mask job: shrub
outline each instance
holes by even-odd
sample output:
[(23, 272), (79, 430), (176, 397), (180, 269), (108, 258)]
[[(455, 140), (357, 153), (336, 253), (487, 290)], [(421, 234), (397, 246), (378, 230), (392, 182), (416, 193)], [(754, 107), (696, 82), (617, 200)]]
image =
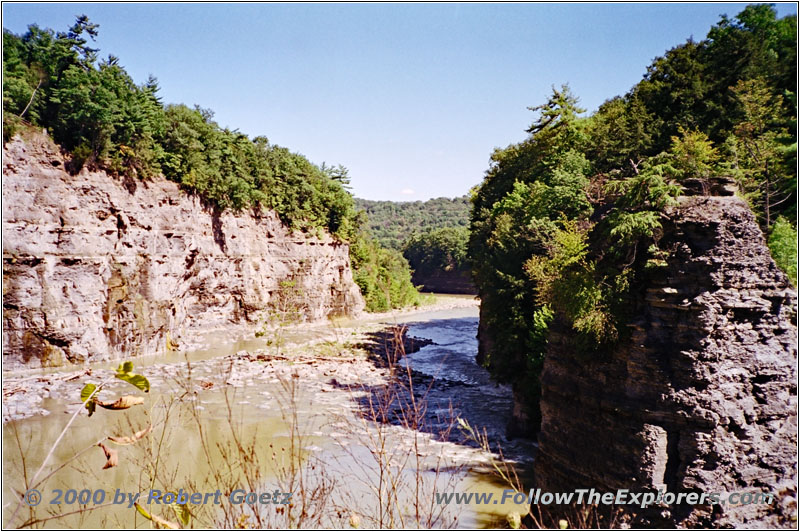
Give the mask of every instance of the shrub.
[(797, 255), (798, 251), (797, 244), (797, 230), (788, 220), (783, 217), (779, 217), (774, 224), (768, 241), (768, 245), (773, 258), (778, 266), (788, 275), (790, 280), (795, 287), (797, 286)]

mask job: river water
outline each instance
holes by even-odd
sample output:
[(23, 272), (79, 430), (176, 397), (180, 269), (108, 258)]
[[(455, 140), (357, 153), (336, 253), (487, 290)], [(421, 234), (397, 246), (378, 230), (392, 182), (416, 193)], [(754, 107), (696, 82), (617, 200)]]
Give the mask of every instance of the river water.
[[(533, 443), (525, 440), (505, 441), (504, 433), (511, 409), (511, 389), (492, 382), (485, 370), (476, 364), (478, 308), (472, 304), (455, 308), (340, 322), (326, 327), (310, 326), (285, 332), (280, 340), (305, 360), (243, 357), (243, 352), (282, 353), (274, 338), (245, 337), (228, 344), (218, 335), (203, 349), (138, 360), (136, 371), (148, 376), (153, 388), (143, 408), (120, 412), (100, 410), (90, 418), (80, 413), (39, 477), (61, 464), (67, 464), (36, 488), (44, 495), (41, 505), (17, 509), (15, 491), (23, 491), (75, 410), (81, 407), (75, 400), (84, 381), (96, 382), (102, 371), (63, 384), (38, 406), (43, 414), (3, 424), (3, 526), (16, 526), (29, 520), (76, 512), (37, 524), (46, 527), (149, 527), (153, 525), (126, 505), (113, 505), (81, 513), (79, 502), (50, 504), (59, 491), (104, 491), (107, 504), (117, 491), (146, 494), (151, 487), (212, 493), (221, 483), (255, 492), (293, 483), (295, 493), (300, 479), (324, 509), (325, 517), (293, 524), (346, 527), (354, 517), (365, 525), (401, 526), (480, 527), (502, 525), (508, 512), (525, 510), (512, 504), (437, 506), (431, 502), (435, 491), (492, 492), (498, 501), (507, 484), (490, 473), (498, 455), (481, 450), (458, 425), (459, 418), (485, 433), (493, 451), (499, 446), (524, 478), (535, 450)], [(385, 390), (386, 370), (362, 359), (355, 364), (348, 348), (366, 331), (397, 323), (407, 324), (409, 336), (433, 341), (400, 362), (401, 382), (405, 374), (421, 413), (411, 425), (402, 412), (380, 417), (375, 411)], [(225, 513), (217, 506), (194, 507), (194, 526), (287, 524), (276, 511), (262, 519), (246, 511)], [(151, 425), (153, 431), (134, 446), (108, 446), (118, 452), (118, 465), (104, 470), (105, 455), (92, 445), (108, 434), (129, 435)], [(131, 392), (125, 383), (113, 382), (105, 393), (111, 397)], [(302, 473), (286, 472), (294, 447)], [(173, 522), (177, 516), (165, 507), (148, 507)], [(380, 481), (388, 477), (395, 483), (389, 490)], [(393, 500), (397, 511), (387, 510)]]

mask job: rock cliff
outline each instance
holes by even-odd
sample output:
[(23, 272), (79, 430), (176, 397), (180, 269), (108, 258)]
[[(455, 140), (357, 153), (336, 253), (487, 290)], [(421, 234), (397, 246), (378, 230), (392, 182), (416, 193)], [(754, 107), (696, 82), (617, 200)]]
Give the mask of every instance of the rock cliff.
[[(186, 333), (259, 320), (290, 305), (308, 321), (336, 314), (358, 314), (364, 307), (363, 299), (351, 276), (348, 245), (326, 236), (315, 238), (287, 229), (273, 212), (236, 214), (216, 212), (163, 178), (147, 182), (112, 178), (104, 172), (84, 170), (73, 176), (65, 171), (66, 159), (44, 134), (25, 140), (15, 136), (3, 149), (3, 358), (5, 367), (62, 365), (67, 362), (97, 361), (160, 352)], [(287, 303), (287, 289), (292, 300)]]
[(535, 469), (537, 486), (550, 491), (592, 487), (599, 491), (620, 489), (727, 494), (736, 491), (774, 493), (773, 504), (733, 505), (729, 504), (667, 505), (638, 512), (641, 523), (662, 526), (796, 526), (790, 516), (796, 514), (797, 450), (797, 358), (796, 293), (771, 258), (762, 234), (745, 202), (735, 197), (688, 196), (671, 212), (660, 247), (672, 251), (666, 267), (647, 281), (631, 337), (608, 355), (577, 355), (568, 330), (557, 324), (550, 337), (542, 378), (542, 423)]

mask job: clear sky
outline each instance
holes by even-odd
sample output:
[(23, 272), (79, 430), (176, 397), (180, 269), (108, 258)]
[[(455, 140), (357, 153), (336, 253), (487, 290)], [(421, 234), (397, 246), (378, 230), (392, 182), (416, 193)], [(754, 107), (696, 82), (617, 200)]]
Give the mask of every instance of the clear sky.
[[(641, 78), (651, 60), (691, 37), (700, 41), (724, 13), (732, 17), (747, 4), (698, 3), (468, 4), (76, 4), (10, 3), (3, 3), (3, 27), (20, 34), (32, 23), (62, 31), (71, 26), (76, 15), (85, 14), (101, 28), (96, 44), (102, 57), (114, 53), (138, 84), (151, 74), (158, 78), (165, 103), (184, 103), (212, 109), (219, 124), (251, 135), (266, 135), (270, 141), (304, 154), (315, 163), (342, 164), (350, 169), (354, 195), (370, 199), (412, 200), (461, 195), (481, 181), (493, 149), (524, 139), (533, 114), (525, 108), (544, 103), (552, 87), (568, 82), (584, 107), (594, 111), (604, 100), (626, 92)], [(796, 3), (776, 4), (780, 16), (796, 12)]]

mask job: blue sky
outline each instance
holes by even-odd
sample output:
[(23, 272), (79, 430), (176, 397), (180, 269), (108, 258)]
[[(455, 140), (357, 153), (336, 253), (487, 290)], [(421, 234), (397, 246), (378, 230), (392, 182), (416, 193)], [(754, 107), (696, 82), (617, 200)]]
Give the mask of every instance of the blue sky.
[[(137, 82), (144, 82), (151, 73), (158, 78), (164, 102), (193, 104), (212, 109), (219, 124), (253, 135), (266, 135), (270, 141), (306, 155), (314, 163), (342, 164), (350, 169), (354, 195), (371, 199), (412, 200), (461, 195), (482, 180), (492, 149), (522, 140), (534, 115), (525, 108), (544, 103), (553, 85), (568, 83), (589, 111), (634, 85), (654, 58), (691, 37), (700, 41), (724, 13), (734, 17), (746, 4), (698, 3), (614, 4), (110, 4), (3, 4), (3, 27), (22, 34), (30, 23), (65, 31), (80, 13), (101, 26), (97, 43), (102, 57), (114, 53)], [(776, 4), (780, 16), (796, 12), (796, 3)]]

